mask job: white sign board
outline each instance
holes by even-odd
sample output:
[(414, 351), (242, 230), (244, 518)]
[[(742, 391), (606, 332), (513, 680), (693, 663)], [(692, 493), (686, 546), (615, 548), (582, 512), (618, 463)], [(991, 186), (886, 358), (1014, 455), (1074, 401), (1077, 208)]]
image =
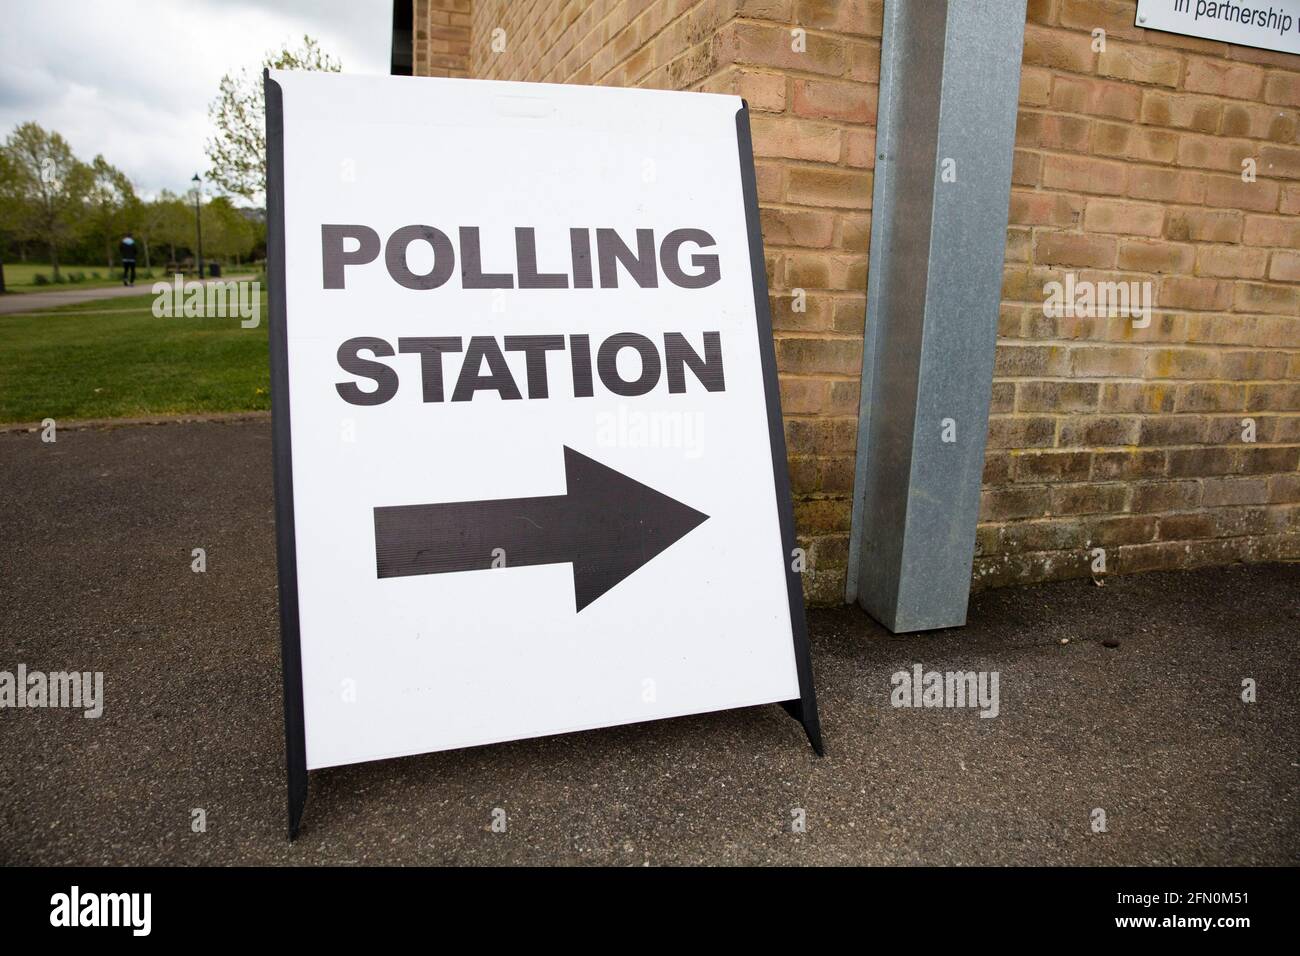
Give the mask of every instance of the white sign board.
[(1138, 0), (1135, 24), (1140, 27), (1264, 49), (1300, 54), (1300, 0)]
[[(780, 701), (816, 732), (746, 113), (739, 98), (701, 94), (461, 80), (271, 72), (267, 82), (273, 362), (282, 592), (286, 671), (291, 763), (299, 733), (307, 769)], [(301, 726), (294, 728), (296, 666), (301, 668)]]

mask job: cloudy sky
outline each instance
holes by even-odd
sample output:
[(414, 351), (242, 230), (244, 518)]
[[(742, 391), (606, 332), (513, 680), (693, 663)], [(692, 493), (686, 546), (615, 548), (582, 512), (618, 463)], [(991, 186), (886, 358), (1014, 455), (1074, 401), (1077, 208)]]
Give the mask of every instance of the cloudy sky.
[(392, 0), (41, 0), (33, 2), (4, 1), (0, 24), (0, 136), (6, 136), (19, 122), (34, 121), (65, 136), (78, 156), (87, 162), (98, 153), (125, 172), (144, 196), (166, 187), (178, 192), (188, 188), (192, 174), (206, 170), (204, 143), (211, 133), (207, 112), (223, 74), (246, 67), (258, 73), (264, 55), (288, 41), (296, 48), (305, 32), (311, 35), (351, 73), (387, 74), (390, 59)]

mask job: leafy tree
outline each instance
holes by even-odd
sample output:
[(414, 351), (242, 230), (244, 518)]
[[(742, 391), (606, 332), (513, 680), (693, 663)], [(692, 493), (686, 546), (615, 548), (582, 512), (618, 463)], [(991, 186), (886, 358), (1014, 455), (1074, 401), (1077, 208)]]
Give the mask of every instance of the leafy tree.
[(66, 141), (57, 132), (48, 132), (35, 123), (20, 124), (10, 135), (4, 149), (15, 172), (15, 179), (20, 197), (20, 230), (22, 234), (44, 244), (49, 254), (55, 281), (59, 280), (59, 250), (75, 237), (82, 227), (87, 197), (90, 192), (93, 178), (91, 168), (76, 158)]
[(230, 241), (229, 254), (235, 258), (236, 263), (240, 263), (251, 255), (255, 246), (256, 238), (256, 231), (253, 224), (241, 210), (232, 205), (230, 211), (230, 222), (229, 231)]
[[(206, 151), (210, 164), (209, 179), (230, 194), (250, 199), (265, 192), (265, 108), (261, 70), (254, 73), (243, 67), (237, 75), (225, 74), (220, 82), (218, 98), (209, 105), (209, 116), (215, 127), (215, 136), (207, 142)], [(341, 63), (322, 50), (316, 40), (304, 34), (302, 46), (293, 50), (286, 47), (265, 57), (261, 66), (272, 69), (289, 69), (340, 72)]]
[[(136, 200), (129, 214), (129, 220), (132, 224), (141, 243), (146, 271), (151, 268), (151, 243), (167, 244), (166, 235), (168, 218), (175, 215), (169, 204), (176, 201), (174, 194), (164, 189), (154, 201)], [(183, 207), (176, 218), (184, 219), (185, 213)]]
[(97, 155), (90, 166), (92, 177), (88, 199), (88, 211), (87, 222), (103, 244), (108, 268), (113, 269), (115, 249), (123, 234), (129, 228), (128, 218), (136, 197), (131, 183), (125, 175), (106, 161), (102, 155)]
[(177, 262), (177, 247), (189, 248), (195, 237), (195, 222), (192, 207), (172, 192), (163, 190), (145, 213), (143, 226), (149, 239), (168, 247), (169, 262)]
[(237, 260), (248, 255), (252, 250), (255, 236), (253, 228), (243, 214), (234, 205), (228, 197), (218, 195), (203, 209), (205, 230), (204, 238), (205, 252), (216, 258), (233, 258)]
[(249, 229), (251, 238), (251, 246), (244, 252), (239, 254), (239, 261), (253, 262), (265, 258), (267, 232), (264, 209), (256, 207), (244, 206), (238, 206), (238, 211)]
[[(13, 237), (18, 233), (21, 220), (22, 202), (21, 188), (16, 168), (6, 149), (0, 148), (0, 257)], [(3, 261), (0, 259), (0, 293), (6, 292), (5, 287)]]

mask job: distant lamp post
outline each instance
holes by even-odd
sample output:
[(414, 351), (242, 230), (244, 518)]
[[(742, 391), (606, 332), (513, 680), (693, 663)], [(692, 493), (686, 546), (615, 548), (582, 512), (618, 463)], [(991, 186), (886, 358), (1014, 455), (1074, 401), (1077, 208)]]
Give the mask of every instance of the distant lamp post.
[(192, 177), (192, 181), (195, 185), (195, 204), (196, 216), (197, 250), (198, 277), (201, 282), (204, 276), (202, 249), (201, 210), (200, 204), (201, 196), (201, 178), (197, 173)]

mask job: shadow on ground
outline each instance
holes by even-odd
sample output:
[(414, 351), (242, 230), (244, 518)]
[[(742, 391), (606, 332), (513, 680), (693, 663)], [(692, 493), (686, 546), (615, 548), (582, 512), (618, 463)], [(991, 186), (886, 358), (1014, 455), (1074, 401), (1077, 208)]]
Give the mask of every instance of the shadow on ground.
[[(1295, 864), (1300, 857), (1300, 651), (1300, 566), (1252, 566), (1046, 585), (976, 594), (965, 630), (893, 638), (854, 608), (813, 611), (810, 622), (827, 757), (813, 757), (799, 727), (776, 705), (315, 772), (302, 837), (292, 846), (284, 838), (283, 752), (268, 422), (63, 431), (51, 446), (34, 434), (0, 434), (0, 581), (0, 670), (103, 670), (106, 712), (96, 721), (66, 710), (0, 710), (0, 864), (280, 863)], [(926, 669), (998, 671), (1001, 715), (982, 720), (977, 710), (891, 708), (890, 675), (919, 663)], [(208, 573), (190, 572), (190, 549), (207, 547)], [(507, 811), (507, 833), (491, 832), (493, 808)], [(191, 833), (192, 810), (206, 810), (207, 832)], [(1242, 703), (1241, 683), (1256, 680), (1258, 702)], [(805, 810), (807, 832), (790, 832), (795, 809)], [(1107, 833), (1091, 832), (1095, 808), (1106, 813)]]

